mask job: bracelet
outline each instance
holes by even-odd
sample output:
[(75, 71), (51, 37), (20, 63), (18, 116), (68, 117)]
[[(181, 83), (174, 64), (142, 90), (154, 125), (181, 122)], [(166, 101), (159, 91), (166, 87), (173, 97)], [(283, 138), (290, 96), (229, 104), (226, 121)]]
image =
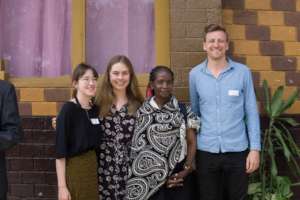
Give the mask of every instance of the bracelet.
[(191, 169), (191, 165), (185, 164), (184, 165), (184, 170), (190, 170)]

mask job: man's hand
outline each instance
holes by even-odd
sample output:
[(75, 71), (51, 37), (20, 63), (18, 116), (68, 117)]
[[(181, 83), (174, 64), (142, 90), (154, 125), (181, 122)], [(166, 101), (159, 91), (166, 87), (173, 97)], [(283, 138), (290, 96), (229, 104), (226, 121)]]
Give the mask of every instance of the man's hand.
[(250, 151), (247, 157), (246, 162), (246, 173), (250, 173), (249, 174), (253, 172), (259, 168), (260, 160), (260, 152), (256, 150), (250, 150)]

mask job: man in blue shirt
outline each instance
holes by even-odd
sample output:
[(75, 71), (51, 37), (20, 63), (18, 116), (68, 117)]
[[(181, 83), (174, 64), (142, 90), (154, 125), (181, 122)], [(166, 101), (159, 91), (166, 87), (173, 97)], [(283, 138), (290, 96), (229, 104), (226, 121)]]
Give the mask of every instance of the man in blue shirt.
[(197, 151), (196, 162), (199, 186), (199, 199), (204, 200), (218, 200), (224, 198), (231, 200), (241, 200), (246, 199), (248, 183), (248, 174), (254, 172), (259, 166), (259, 152), (261, 148), (259, 117), (257, 109), (256, 99), (250, 70), (244, 65), (233, 61), (225, 56), (228, 49), (228, 35), (225, 29), (218, 25), (212, 24), (205, 27), (205, 33), (203, 47), (207, 54), (207, 59), (202, 63), (193, 68), (189, 75), (190, 98), (192, 106), (192, 110), (201, 117), (201, 129), (197, 136)]

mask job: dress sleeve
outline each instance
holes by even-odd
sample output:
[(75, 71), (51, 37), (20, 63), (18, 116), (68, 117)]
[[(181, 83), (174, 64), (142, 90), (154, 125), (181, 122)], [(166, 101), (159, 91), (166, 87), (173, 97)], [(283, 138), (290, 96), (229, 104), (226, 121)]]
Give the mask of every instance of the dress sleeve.
[(68, 148), (67, 146), (69, 138), (67, 137), (71, 134), (70, 133), (71, 112), (70, 106), (66, 103), (62, 108), (57, 118), (56, 138), (56, 158), (64, 158), (68, 156)]
[(187, 128), (189, 128), (196, 129), (197, 131), (197, 133), (200, 128), (201, 123), (200, 122), (200, 117), (199, 117), (192, 111), (191, 106), (187, 105), (186, 104), (187, 116)]

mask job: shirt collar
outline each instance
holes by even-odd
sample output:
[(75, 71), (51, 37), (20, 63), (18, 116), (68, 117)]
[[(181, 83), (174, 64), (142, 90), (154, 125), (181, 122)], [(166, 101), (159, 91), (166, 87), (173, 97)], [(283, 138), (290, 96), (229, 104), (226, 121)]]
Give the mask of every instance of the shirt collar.
[(168, 102), (161, 108), (160, 108), (154, 99), (155, 96), (152, 96), (149, 101), (149, 104), (154, 108), (160, 110), (165, 107), (168, 106), (173, 105), (174, 107), (178, 107), (178, 103), (176, 98), (174, 98), (174, 96), (171, 97), (169, 102)]
[[(235, 68), (235, 67), (232, 60), (228, 57), (225, 59), (227, 59), (228, 65), (221, 73), (224, 73)], [(202, 72), (206, 73), (207, 74), (211, 74), (211, 73), (208, 68), (207, 66), (208, 62), (208, 60), (207, 58), (204, 62), (204, 67), (202, 68)]]

